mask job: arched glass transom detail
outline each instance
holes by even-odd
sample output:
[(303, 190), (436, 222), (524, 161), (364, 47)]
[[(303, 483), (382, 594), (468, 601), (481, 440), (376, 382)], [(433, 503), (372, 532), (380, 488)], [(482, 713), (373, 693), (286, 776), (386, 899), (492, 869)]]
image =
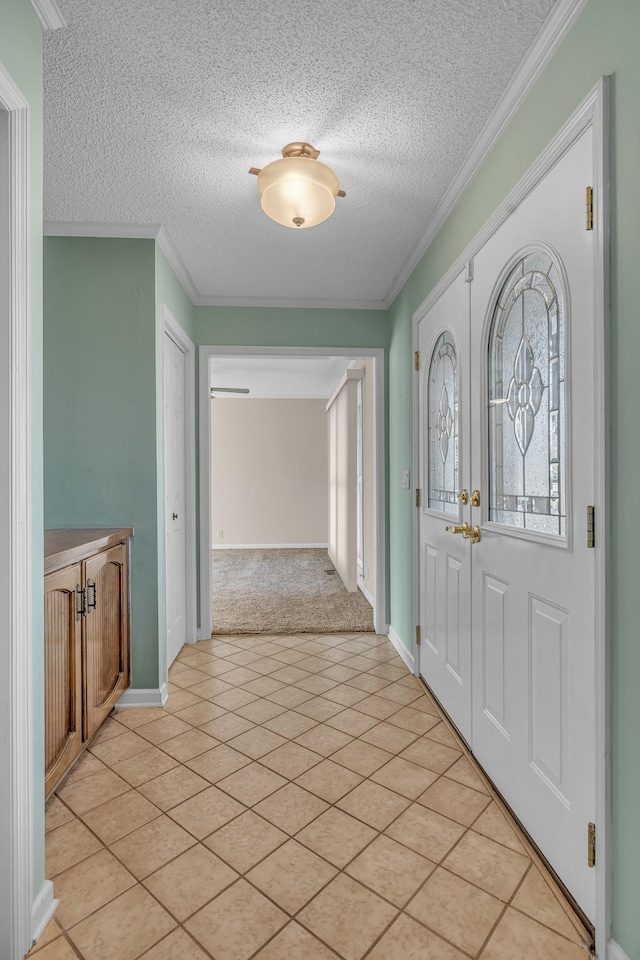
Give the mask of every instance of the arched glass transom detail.
[(425, 468), (428, 483), (427, 500), (429, 508), (458, 516), (457, 490), (458, 491), (458, 364), (456, 348), (450, 333), (444, 332), (439, 336), (432, 353), (425, 393), (425, 400), (427, 407), (428, 441), (426, 447), (427, 462)]
[(489, 455), (490, 477), (489, 520), (514, 527), (566, 537), (565, 443), (565, 299), (559, 270), (550, 255), (532, 251), (514, 266), (500, 292), (494, 310), (489, 341)]

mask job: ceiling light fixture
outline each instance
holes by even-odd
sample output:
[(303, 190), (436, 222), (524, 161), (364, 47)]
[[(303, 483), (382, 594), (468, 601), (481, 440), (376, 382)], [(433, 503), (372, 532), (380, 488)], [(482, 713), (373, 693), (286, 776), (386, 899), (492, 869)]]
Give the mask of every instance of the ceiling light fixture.
[(282, 149), (282, 158), (272, 162), (262, 169), (252, 167), (248, 172), (257, 176), (257, 185), (261, 198), (262, 209), (274, 221), (286, 227), (305, 228), (312, 227), (326, 220), (334, 212), (336, 196), (345, 197), (345, 193), (340, 187), (339, 179), (331, 168), (317, 160), (320, 152), (306, 142), (291, 142)]

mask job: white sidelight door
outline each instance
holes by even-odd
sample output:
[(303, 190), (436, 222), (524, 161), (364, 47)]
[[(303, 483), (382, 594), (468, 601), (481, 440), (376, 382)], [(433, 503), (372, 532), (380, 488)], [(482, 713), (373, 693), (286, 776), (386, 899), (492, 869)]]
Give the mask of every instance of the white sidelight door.
[(594, 505), (595, 479), (594, 425), (595, 415), (593, 232), (585, 230), (584, 186), (592, 184), (592, 133), (590, 127), (476, 256), (471, 303), (472, 407), (472, 476), (482, 492), (482, 504), (471, 512), (482, 529), (480, 542), (472, 546), (473, 592), (473, 751), (587, 915), (595, 916), (595, 872), (587, 862), (587, 825), (595, 820), (595, 635), (594, 631), (595, 551), (587, 546), (588, 507)]
[(587, 916), (595, 920), (596, 872), (588, 864), (588, 827), (596, 818), (596, 701), (595, 654), (596, 550), (588, 538), (596, 487), (595, 438), (596, 410), (604, 399), (595, 394), (594, 233), (585, 229), (585, 187), (593, 183), (592, 128), (588, 128), (483, 245), (467, 275), (459, 275), (420, 322), (420, 439), (422, 506), (419, 514), (421, 632), (420, 671), (470, 744), (472, 751)]
[(419, 387), (420, 435), (422, 439), (420, 470), (421, 501), (419, 513), (420, 572), (420, 620), (422, 632), (420, 671), (467, 741), (471, 741), (471, 553), (465, 539), (449, 535), (448, 528), (468, 520), (468, 485), (470, 481), (469, 362), (469, 286), (462, 273), (450, 285), (420, 324), (419, 343), (421, 359)]
[(185, 355), (171, 337), (165, 332), (164, 343), (164, 449), (165, 471), (165, 596), (167, 663), (169, 667), (186, 641), (186, 610), (187, 594), (186, 571), (186, 447), (185, 414)]

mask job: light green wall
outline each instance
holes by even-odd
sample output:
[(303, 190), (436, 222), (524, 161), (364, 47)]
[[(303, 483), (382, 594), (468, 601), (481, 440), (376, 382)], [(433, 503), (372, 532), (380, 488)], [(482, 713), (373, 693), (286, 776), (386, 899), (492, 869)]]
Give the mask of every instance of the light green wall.
[(300, 308), (195, 307), (194, 333), (197, 344), (246, 346), (359, 347), (387, 347), (389, 335), (386, 311)]
[(30, 323), (32, 378), (32, 444), (31, 448), (32, 468), (33, 591), (32, 629), (33, 633), (33, 788), (33, 880), (34, 894), (38, 894), (44, 879), (44, 709), (43, 598), (41, 588), (43, 574), (42, 437), (42, 149), (42, 27), (29, 0), (3, 0), (0, 15), (0, 61), (30, 105), (30, 143), (31, 165), (30, 174), (31, 310)]
[[(636, 366), (640, 348), (636, 279), (640, 257), (640, 180), (637, 174), (640, 154), (640, 58), (637, 51), (640, 34), (640, 4), (635, 0), (591, 0), (505, 133), (443, 227), (390, 310), (390, 462), (392, 475), (411, 460), (411, 315), (511, 189), (602, 75), (612, 75), (611, 172), (611, 445), (612, 560), (611, 579), (612, 611), (612, 699), (613, 935), (632, 960), (640, 960), (640, 831), (636, 822), (640, 793), (640, 695), (640, 647), (637, 623), (638, 564), (632, 525), (628, 524), (629, 496), (640, 473), (640, 444), (636, 441), (640, 390)], [(412, 507), (410, 495), (391, 487), (391, 621), (407, 643), (412, 629)]]
[(157, 453), (155, 266), (155, 242), (151, 240), (99, 239), (47, 237), (44, 248), (45, 353), (44, 402), (45, 523), (47, 527), (133, 526), (136, 532), (131, 545), (131, 612), (132, 686), (157, 689), (160, 679), (158, 659), (159, 613), (158, 580)]

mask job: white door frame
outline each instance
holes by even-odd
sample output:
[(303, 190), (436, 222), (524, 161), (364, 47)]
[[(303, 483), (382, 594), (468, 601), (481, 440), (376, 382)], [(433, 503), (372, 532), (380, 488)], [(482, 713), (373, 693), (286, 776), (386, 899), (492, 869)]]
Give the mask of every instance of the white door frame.
[(166, 303), (161, 303), (163, 326), (162, 355), (163, 399), (162, 408), (163, 428), (162, 433), (163, 459), (161, 504), (162, 520), (160, 535), (164, 562), (162, 566), (164, 579), (162, 594), (164, 598), (164, 642), (162, 646), (164, 664), (160, 675), (167, 681), (166, 600), (167, 558), (166, 554), (165, 473), (164, 386), (165, 336), (169, 336), (182, 352), (184, 357), (185, 472), (185, 538), (186, 566), (185, 629), (187, 642), (194, 642), (198, 639), (197, 622), (197, 558), (196, 483), (196, 422), (195, 411), (196, 397), (195, 374), (196, 347), (173, 316)]
[(8, 243), (2, 248), (2, 271), (8, 281), (8, 297), (0, 306), (1, 335), (8, 349), (0, 349), (0, 382), (5, 384), (5, 401), (0, 406), (0, 444), (3, 466), (0, 476), (0, 550), (1, 632), (6, 641), (0, 647), (0, 703), (4, 704), (5, 734), (0, 740), (0, 769), (6, 772), (0, 783), (0, 943), (5, 944), (7, 960), (18, 960), (30, 949), (56, 908), (52, 884), (46, 880), (35, 896), (33, 889), (33, 814), (34, 792), (33, 767), (33, 625), (31, 397), (31, 295), (31, 260), (29, 212), (30, 145), (29, 140), (30, 113), (28, 101), (0, 62), (0, 104), (6, 125), (8, 168)]
[[(594, 182), (594, 274), (593, 283), (595, 342), (594, 346), (595, 372), (594, 388), (596, 537), (595, 576), (595, 638), (596, 806), (597, 845), (596, 886), (596, 950), (599, 957), (605, 958), (610, 935), (611, 814), (609, 793), (610, 767), (610, 602), (607, 573), (610, 568), (609, 517), (610, 456), (608, 423), (609, 319), (609, 85), (607, 76), (602, 78), (575, 112), (415, 312), (413, 316), (413, 349), (418, 350), (419, 324), (455, 277), (459, 274), (528, 194), (590, 125), (593, 130)], [(418, 511), (414, 513), (414, 623), (419, 624), (420, 557)], [(418, 477), (420, 449), (418, 376), (414, 376), (413, 393), (413, 460), (414, 476)], [(416, 676), (420, 675), (419, 648), (416, 644), (414, 651)], [(421, 364), (429, 361), (421, 358)]]
[(374, 630), (380, 634), (387, 634), (386, 613), (386, 538), (385, 515), (386, 510), (384, 413), (385, 395), (384, 348), (227, 346), (204, 345), (199, 347), (200, 479), (200, 628), (199, 635), (201, 639), (210, 638), (212, 601), (211, 580), (211, 447), (209, 362), (215, 356), (295, 357), (332, 356), (359, 359), (369, 358), (374, 360), (374, 485), (374, 527), (376, 566), (375, 578), (376, 590), (374, 609)]

